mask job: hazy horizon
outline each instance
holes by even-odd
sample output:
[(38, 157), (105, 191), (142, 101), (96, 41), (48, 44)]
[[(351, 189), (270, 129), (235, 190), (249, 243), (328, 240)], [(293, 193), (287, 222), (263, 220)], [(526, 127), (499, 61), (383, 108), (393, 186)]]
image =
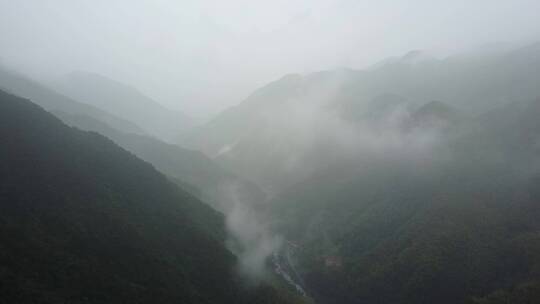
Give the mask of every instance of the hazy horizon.
[(66, 303), (409, 304), (463, 304), (540, 303), (540, 31), (540, 0), (323, 0), (227, 1), (205, 0), (0, 0), (0, 298), (2, 303)]
[(167, 107), (183, 111), (189, 115), (207, 118), (228, 107), (238, 104), (255, 89), (288, 73), (304, 73), (341, 67), (361, 69), (392, 56), (400, 56), (417, 48), (439, 57), (472, 50), (486, 44), (503, 43), (522, 44), (540, 39), (540, 31), (537, 26), (537, 13), (540, 9), (540, 3), (530, 0), (508, 1), (453, 1), (449, 3), (438, 1), (381, 1), (374, 3), (363, 1), (275, 1), (271, 2), (233, 1), (224, 2), (202, 1), (94, 1), (90, 2), (55, 0), (56, 6), (50, 1), (20, 0), (15, 5), (10, 1), (0, 1), (0, 62), (40, 79), (56, 79), (76, 70), (93, 72), (133, 86)]

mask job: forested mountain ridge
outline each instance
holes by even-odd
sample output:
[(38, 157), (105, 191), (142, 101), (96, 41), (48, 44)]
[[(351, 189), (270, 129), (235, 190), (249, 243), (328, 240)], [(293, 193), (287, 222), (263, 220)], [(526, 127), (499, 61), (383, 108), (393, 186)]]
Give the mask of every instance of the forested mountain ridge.
[(37, 104), (49, 111), (53, 110), (78, 115), (84, 114), (92, 117), (97, 120), (107, 124), (117, 129), (127, 133), (144, 134), (143, 130), (132, 122), (120, 118), (114, 115), (87, 104), (80, 103), (61, 94), (23, 75), (0, 66), (0, 89), (22, 97), (30, 99)]
[(231, 192), (238, 196), (237, 199), (252, 204), (259, 204), (265, 201), (265, 194), (254, 184), (243, 180), (223, 169), (200, 151), (188, 150), (175, 145), (164, 143), (157, 139), (148, 136), (123, 133), (85, 115), (72, 115), (61, 112), (52, 112), (67, 124), (85, 130), (97, 132), (111, 139), (124, 148), (151, 164), (161, 172), (172, 178), (183, 187), (216, 209), (222, 211), (229, 209), (234, 202), (232, 202)]
[(234, 275), (235, 258), (224, 246), (223, 217), (172, 183), (150, 165), (140, 160), (101, 135), (68, 127), (55, 117), (32, 103), (4, 92), (0, 92), (0, 135), (2, 142), (0, 153), (0, 209), (0, 232), (2, 241), (0, 255), (0, 292), (2, 300), (12, 303), (121, 303), (125, 302), (134, 303), (281, 303), (285, 301), (274, 289), (263, 285), (253, 289), (244, 289), (239, 278)]
[(202, 151), (230, 170), (256, 183), (270, 193), (278, 193), (310, 176), (320, 169), (328, 166), (332, 159), (339, 159), (348, 139), (368, 129), (371, 133), (374, 126), (379, 129), (381, 117), (386, 127), (381, 129), (389, 132), (388, 124), (399, 123), (389, 128), (398, 127), (401, 120), (422, 106), (436, 100), (444, 103), (459, 112), (477, 115), (506, 104), (531, 100), (540, 95), (540, 89), (537, 84), (540, 79), (540, 44), (536, 43), (486, 56), (479, 54), (452, 56), (444, 59), (410, 60), (409, 56), (365, 70), (338, 69), (301, 75), (293, 74), (285, 76), (257, 90), (238, 105), (226, 110), (205, 125), (194, 129), (190, 138), (184, 144)]
[[(299, 254), (305, 279), (324, 303), (534, 303), (540, 300), (540, 226), (537, 221), (540, 216), (540, 155), (538, 147), (540, 128), (540, 100), (528, 103), (508, 105), (476, 117), (467, 118), (451, 128), (460, 128), (461, 133), (448, 136), (425, 157), (405, 156), (394, 158), (382, 156), (328, 170), (290, 189), (267, 204), (273, 211), (276, 228), (301, 247)], [(330, 258), (340, 261), (338, 265), (325, 262)]]
[(540, 304), (540, 0), (429, 1), (425, 0), (360, 1), (342, 0), (287, 1), (143, 0), (132, 1), (0, 0), (0, 304), (150, 304)]

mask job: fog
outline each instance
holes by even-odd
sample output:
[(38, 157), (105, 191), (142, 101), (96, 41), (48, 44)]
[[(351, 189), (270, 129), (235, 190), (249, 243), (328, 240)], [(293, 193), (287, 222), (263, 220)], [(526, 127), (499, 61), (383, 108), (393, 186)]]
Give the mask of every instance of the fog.
[[(507, 197), (527, 206), (536, 194), (531, 192), (540, 173), (538, 114), (540, 110), (540, 31), (538, 16), (540, 4), (537, 0), (379, 1), (202, 1), (142, 0), (138, 1), (0, 0), (0, 89), (31, 100), (67, 124), (81, 130), (97, 132), (150, 165), (165, 176), (161, 181), (180, 193), (187, 213), (193, 208), (194, 230), (220, 241), (226, 252), (237, 257), (235, 270), (250, 282), (260, 283), (282, 279), (306, 297), (303, 274), (332, 299), (332, 284), (354, 286), (347, 292), (365, 292), (366, 299), (372, 296), (369, 285), (364, 291), (354, 285), (361, 281), (384, 290), (386, 270), (408, 259), (411, 251), (397, 252), (408, 246), (421, 252), (443, 272), (446, 247), (429, 252), (447, 235), (475, 239), (476, 227), (503, 219)], [(507, 234), (525, 231), (534, 225), (515, 214)], [(374, 256), (393, 260), (371, 272), (373, 277), (363, 278), (362, 268), (377, 267)], [(487, 216), (473, 222), (465, 237), (458, 228), (476, 212)], [(453, 219), (438, 232), (447, 208)], [(494, 241), (470, 254), (501, 245)], [(494, 201), (488, 215), (482, 203)], [(429, 246), (413, 247), (429, 238)], [(394, 271), (400, 275), (410, 270), (404, 267)], [(498, 287), (478, 285), (478, 291)], [(394, 294), (409, 294), (405, 287)], [(477, 230), (487, 234), (491, 226)], [(372, 255), (386, 246), (387, 252)]]
[(283, 240), (281, 236), (272, 232), (269, 225), (269, 219), (260, 214), (257, 210), (259, 204), (242, 199), (236, 184), (229, 184), (227, 188), (222, 192), (222, 199), (227, 203), (224, 207), (224, 212), (226, 215), (226, 223), (227, 231), (229, 232), (227, 242), (228, 248), (239, 257), (239, 262), (237, 270), (241, 275), (245, 276), (252, 282), (259, 282), (264, 279), (266, 274), (267, 259), (275, 252), (279, 250), (282, 244)]
[(437, 56), (474, 49), (493, 42), (518, 43), (540, 36), (537, 21), (540, 4), (536, 0), (417, 1), (236, 1), (174, 1), (166, 0), (114, 1), (24, 0), (16, 1), (2, 0), (0, 4), (0, 57), (4, 63), (47, 82), (76, 70), (94, 72), (136, 87), (160, 103), (198, 118), (206, 118), (227, 107), (238, 103), (257, 87), (290, 72), (303, 73), (340, 67), (363, 68), (391, 56), (398, 56), (414, 49), (421, 49)]

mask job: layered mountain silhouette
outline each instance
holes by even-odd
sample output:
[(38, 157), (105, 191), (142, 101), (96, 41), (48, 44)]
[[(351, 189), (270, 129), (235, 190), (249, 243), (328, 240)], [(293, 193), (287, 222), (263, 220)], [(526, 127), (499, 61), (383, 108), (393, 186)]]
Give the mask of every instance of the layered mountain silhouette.
[(147, 133), (164, 141), (171, 142), (175, 141), (193, 125), (193, 120), (185, 114), (178, 111), (174, 111), (166, 108), (134, 88), (119, 82), (94, 73), (79, 71), (67, 75), (58, 83), (58, 90), (78, 101), (94, 106), (124, 119), (132, 122), (141, 127)]
[(264, 205), (273, 222), (275, 231), (290, 241), (286, 246), (297, 255), (298, 268), (313, 296), (322, 303), (537, 303), (540, 299), (540, 255), (538, 237), (540, 163), (539, 146), (540, 47), (534, 45), (495, 52), (466, 54), (442, 59), (426, 58), (417, 51), (367, 70), (344, 69), (300, 75), (287, 75), (257, 90), (240, 104), (225, 111), (208, 123), (194, 130), (189, 140), (182, 143), (203, 151), (216, 162), (246, 179), (253, 181), (273, 195)]
[[(540, 100), (496, 109), (465, 123), (467, 131), (451, 137), (428, 158), (405, 156), (399, 159), (381, 156), (327, 170), (292, 187), (267, 203), (276, 221), (276, 228), (301, 248), (304, 277), (323, 303), (534, 303), (540, 300), (540, 245), (538, 235), (540, 228), (537, 220), (540, 215), (540, 158), (538, 153)], [(433, 113), (448, 113), (439, 103), (432, 103), (418, 110), (417, 115), (427, 115), (431, 121)], [(341, 267), (330, 267), (324, 262), (326, 257), (339, 258)]]
[(147, 136), (120, 132), (88, 116), (67, 114), (62, 112), (54, 112), (54, 114), (67, 124), (84, 130), (97, 132), (111, 139), (120, 146), (153, 165), (157, 169), (171, 178), (182, 187), (212, 206), (216, 209), (223, 211), (229, 210), (235, 199), (255, 205), (265, 202), (265, 194), (254, 184), (241, 179), (219, 166), (201, 152), (192, 150), (188, 150), (175, 145), (165, 143), (157, 139)]
[(140, 134), (145, 133), (142, 129), (134, 123), (92, 106), (78, 102), (55, 91), (33, 80), (28, 77), (1, 66), (0, 67), (0, 88), (6, 91), (31, 100), (47, 110), (53, 110), (60, 111), (71, 114), (82, 115), (87, 115), (92, 117), (97, 120), (107, 124), (122, 132)]
[(475, 115), (509, 103), (531, 100), (540, 95), (540, 88), (537, 84), (540, 79), (540, 48), (536, 45), (496, 53), (490, 56), (472, 55), (453, 56), (445, 59), (413, 60), (418, 57), (424, 57), (422, 53), (413, 52), (396, 61), (392, 60), (373, 69), (365, 70), (343, 69), (313, 73), (306, 75), (288, 75), (257, 90), (237, 106), (226, 110), (206, 124), (194, 130), (188, 140), (181, 144), (203, 151), (222, 165), (243, 177), (253, 181), (269, 192), (276, 193), (302, 180), (338, 157), (331, 152), (342, 150), (339, 145), (344, 133), (352, 136), (375, 127), (375, 132), (388, 132), (388, 126), (401, 124), (417, 109), (433, 101), (439, 101), (456, 111)]
[(278, 303), (285, 302), (274, 289), (265, 285), (245, 290), (235, 273), (235, 258), (224, 246), (223, 217), (177, 186), (151, 166), (97, 133), (83, 131), (66, 126), (58, 119), (33, 103), (2, 91), (0, 95), (0, 135), (2, 142), (0, 153), (0, 201), (1, 267), (0, 276), (2, 300), (11, 303)]
[[(194, 127), (188, 116), (165, 108), (132, 87), (95, 74), (79, 72), (70, 75), (57, 87), (65, 96), (11, 71), (0, 69), (0, 87), (10, 92), (0, 94), (1, 150), (0, 225), (3, 242), (0, 249), (0, 290), (7, 302), (24, 303), (92, 302), (275, 303), (291, 302), (290, 295), (274, 288), (287, 281), (323, 304), (397, 303), (486, 304), (517, 303), (531, 304), (540, 302), (540, 98), (540, 43), (523, 47), (481, 51), (439, 59), (418, 50), (390, 59), (364, 70), (342, 69), (284, 76), (256, 90), (237, 106), (229, 108), (204, 125)], [(263, 284), (245, 289), (235, 271), (238, 259), (225, 247), (226, 243), (248, 266), (257, 262), (258, 269), (272, 265), (284, 281), (270, 275), (275, 287)], [(228, 229), (238, 234), (225, 242), (224, 218), (218, 211), (228, 212)], [(9, 93), (27, 97), (53, 114), (29, 102)]]

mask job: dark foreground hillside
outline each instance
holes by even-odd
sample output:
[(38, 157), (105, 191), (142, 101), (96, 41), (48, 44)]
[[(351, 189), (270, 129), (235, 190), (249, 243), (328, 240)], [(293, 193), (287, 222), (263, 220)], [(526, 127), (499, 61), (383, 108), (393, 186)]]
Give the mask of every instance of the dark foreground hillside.
[(235, 257), (223, 247), (223, 217), (174, 185), (152, 167), (96, 133), (84, 132), (66, 126), (55, 117), (28, 101), (0, 91), (0, 302), (5, 303), (282, 303), (274, 289), (263, 287), (246, 290), (234, 274)]
[(256, 203), (264, 201), (266, 195), (254, 184), (243, 180), (223, 169), (209, 158), (199, 151), (184, 149), (178, 146), (169, 144), (148, 136), (143, 135), (123, 133), (89, 116), (83, 115), (72, 115), (62, 112), (51, 112), (65, 123), (83, 130), (96, 132), (105, 136), (120, 146), (133, 153), (138, 157), (150, 163), (158, 170), (171, 178), (185, 190), (189, 191), (204, 202), (218, 210), (225, 212), (234, 203), (230, 194), (231, 188), (235, 190), (236, 197), (243, 201)]

